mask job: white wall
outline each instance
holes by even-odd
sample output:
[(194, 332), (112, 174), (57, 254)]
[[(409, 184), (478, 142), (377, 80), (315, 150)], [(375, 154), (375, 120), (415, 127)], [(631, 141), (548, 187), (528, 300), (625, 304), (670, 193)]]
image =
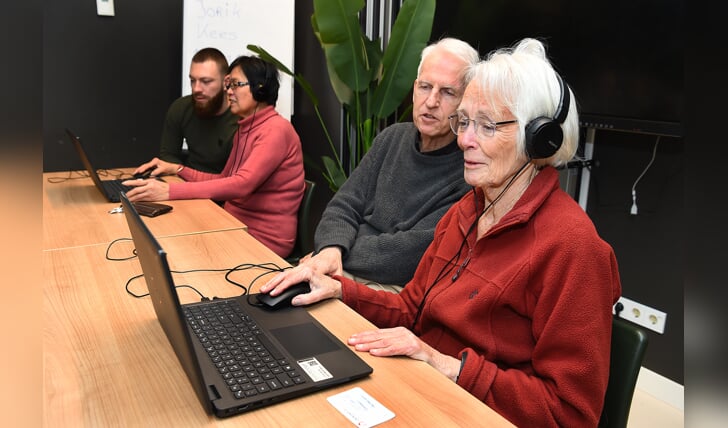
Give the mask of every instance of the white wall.
[[(230, 63), (239, 55), (252, 55), (245, 47), (250, 44), (259, 45), (292, 70), (294, 70), (294, 22), (295, 0), (184, 0), (182, 74), (182, 95), (190, 94), (189, 69), (192, 56), (200, 49), (206, 47), (214, 47), (222, 51)], [(281, 73), (281, 85), (276, 109), (284, 117), (290, 120), (293, 110), (293, 79), (289, 76)]]

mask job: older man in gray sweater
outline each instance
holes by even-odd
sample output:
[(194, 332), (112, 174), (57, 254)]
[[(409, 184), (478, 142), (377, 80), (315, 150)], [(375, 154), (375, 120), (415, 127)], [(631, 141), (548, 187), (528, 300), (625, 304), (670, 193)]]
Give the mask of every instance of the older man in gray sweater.
[(455, 113), (466, 85), (465, 74), (466, 68), (478, 61), (478, 52), (462, 40), (447, 38), (424, 48), (413, 89), (413, 122), (393, 124), (377, 135), (370, 150), (326, 207), (315, 233), (315, 252), (300, 261), (325, 274), (348, 274), (374, 287), (397, 291), (410, 280), (423, 253), (432, 240), (436, 224), (449, 207), (470, 189), (463, 180), (463, 155), (449, 126), (449, 116)]

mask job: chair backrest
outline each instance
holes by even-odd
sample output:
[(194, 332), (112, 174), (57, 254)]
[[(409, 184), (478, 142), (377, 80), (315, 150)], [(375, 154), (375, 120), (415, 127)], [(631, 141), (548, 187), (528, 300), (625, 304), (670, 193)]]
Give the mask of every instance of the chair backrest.
[(613, 318), (610, 360), (610, 369), (608, 385), (605, 397), (604, 407), (598, 427), (621, 428), (626, 428), (637, 379), (648, 343), (647, 334), (643, 329), (616, 316)]
[(311, 207), (316, 183), (309, 180), (305, 180), (305, 188), (303, 198), (299, 207), (298, 216), (298, 221), (297, 236), (293, 251), (286, 259), (289, 263), (293, 265), (297, 264), (299, 259), (312, 251), (314, 246), (311, 219)]

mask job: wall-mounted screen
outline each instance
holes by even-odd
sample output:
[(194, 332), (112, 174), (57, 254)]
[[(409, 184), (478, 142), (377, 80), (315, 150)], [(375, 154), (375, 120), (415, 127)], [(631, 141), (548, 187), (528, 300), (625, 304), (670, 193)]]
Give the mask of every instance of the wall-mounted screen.
[(683, 2), (674, 0), (548, 0), (498, 1), (452, 0), (438, 5), (432, 35), (433, 40), (449, 35), (469, 41), (483, 55), (495, 48), (508, 46), (525, 37), (536, 37), (546, 42), (550, 58), (575, 93), (580, 106), (580, 121), (584, 127), (674, 136), (683, 136), (683, 52), (684, 46), (683, 17)]

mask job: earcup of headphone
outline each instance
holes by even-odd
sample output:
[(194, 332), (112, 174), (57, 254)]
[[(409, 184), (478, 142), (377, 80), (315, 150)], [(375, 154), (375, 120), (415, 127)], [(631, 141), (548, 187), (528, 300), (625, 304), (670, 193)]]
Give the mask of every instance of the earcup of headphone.
[(256, 84), (253, 91), (252, 92), (253, 97), (256, 101), (260, 102), (264, 101), (266, 96), (265, 86), (263, 83), (259, 83), (257, 84)]
[(254, 100), (261, 102), (266, 101), (269, 95), (268, 92), (271, 85), (271, 81), (274, 77), (275, 71), (275, 67), (271, 64), (265, 62), (263, 63), (264, 69), (263, 81), (256, 83), (253, 91), (252, 92)]
[(525, 146), (528, 156), (532, 159), (541, 159), (551, 157), (558, 151), (561, 146), (563, 138), (563, 132), (559, 122), (543, 116), (530, 121), (525, 128)]
[(532, 159), (542, 159), (551, 157), (558, 151), (562, 144), (563, 140), (563, 131), (561, 125), (566, 119), (570, 104), (570, 95), (568, 87), (563, 81), (559, 73), (554, 73), (559, 84), (560, 92), (560, 98), (553, 118), (541, 116), (530, 121), (524, 128), (525, 134), (525, 147), (527, 155)]

